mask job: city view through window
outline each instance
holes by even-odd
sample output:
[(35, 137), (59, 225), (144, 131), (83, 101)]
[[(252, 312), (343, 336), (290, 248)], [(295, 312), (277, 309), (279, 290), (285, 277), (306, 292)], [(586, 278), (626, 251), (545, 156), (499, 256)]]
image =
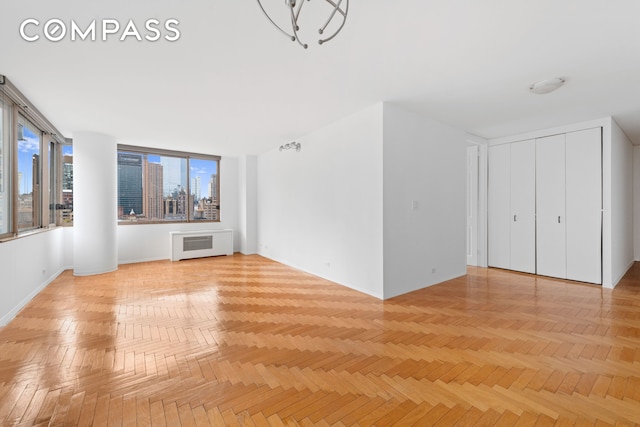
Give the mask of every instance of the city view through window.
[(220, 221), (218, 160), (166, 156), (153, 154), (118, 151), (118, 218), (120, 222), (167, 221)]
[(64, 145), (61, 150), (62, 154), (62, 169), (61, 173), (62, 187), (62, 191), (60, 196), (61, 202), (57, 209), (59, 217), (58, 223), (65, 225), (71, 225), (73, 222), (73, 146), (69, 145)]
[(41, 196), (40, 179), (40, 156), (41, 146), (40, 133), (32, 124), (20, 117), (18, 125), (18, 194), (18, 229), (21, 230), (37, 227), (39, 223)]

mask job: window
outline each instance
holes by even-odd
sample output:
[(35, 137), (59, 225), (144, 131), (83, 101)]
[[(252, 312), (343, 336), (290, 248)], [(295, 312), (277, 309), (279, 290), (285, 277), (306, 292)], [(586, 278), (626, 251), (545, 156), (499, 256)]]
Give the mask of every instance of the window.
[(192, 221), (220, 221), (219, 187), (218, 160), (212, 160), (192, 158), (190, 161), (190, 169), (191, 183), (190, 192), (193, 202), (193, 208), (190, 212)]
[(27, 232), (59, 224), (56, 213), (61, 192), (61, 186), (58, 177), (60, 173), (56, 165), (60, 158), (61, 145), (66, 141), (55, 128), (4, 76), (0, 75), (0, 238), (4, 239), (14, 237), (20, 233)]
[(124, 146), (119, 146), (117, 157), (118, 177), (118, 223), (141, 223), (211, 221), (220, 221), (219, 180), (219, 157), (189, 153)]
[(41, 226), (41, 205), (42, 199), (41, 194), (42, 190), (41, 185), (41, 144), (42, 132), (20, 114), (18, 121), (18, 136), (17, 140), (18, 152), (18, 230), (20, 231), (33, 229)]

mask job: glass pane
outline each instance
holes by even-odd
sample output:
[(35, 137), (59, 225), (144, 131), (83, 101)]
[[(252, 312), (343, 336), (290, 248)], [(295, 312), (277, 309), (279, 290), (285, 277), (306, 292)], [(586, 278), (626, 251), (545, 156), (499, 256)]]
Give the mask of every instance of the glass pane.
[(187, 160), (182, 158), (134, 153), (118, 152), (118, 217), (120, 221), (186, 221), (190, 200), (187, 196)]
[(40, 174), (41, 140), (41, 132), (32, 124), (21, 116), (18, 121), (18, 185), (19, 189), (18, 196), (18, 231), (35, 228), (40, 226), (41, 199)]
[(11, 157), (10, 152), (10, 137), (11, 119), (9, 106), (0, 97), (0, 235), (5, 234), (10, 232), (10, 220), (11, 216), (10, 199), (10, 190), (11, 186), (10, 171), (11, 171), (10, 164)]
[(58, 208), (59, 223), (63, 225), (73, 225), (73, 146), (69, 145), (62, 145), (62, 154), (61, 177), (61, 197)]
[(197, 221), (201, 220), (216, 221), (220, 220), (219, 176), (218, 171), (218, 161), (214, 160), (207, 160), (190, 158), (190, 175), (191, 181), (190, 192), (193, 200), (190, 218)]

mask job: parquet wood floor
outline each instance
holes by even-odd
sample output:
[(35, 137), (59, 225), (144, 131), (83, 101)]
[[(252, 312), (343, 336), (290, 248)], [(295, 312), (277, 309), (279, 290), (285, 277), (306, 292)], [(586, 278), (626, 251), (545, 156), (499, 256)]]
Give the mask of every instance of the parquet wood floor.
[(616, 290), (492, 269), (470, 268), (467, 276), (384, 302), (257, 256), (239, 256), (121, 266), (117, 272), (91, 277), (74, 277), (66, 271), (34, 299), (0, 333), (0, 425), (229, 426), (396, 426), (412, 425), (623, 426), (640, 424), (640, 265), (634, 266)]

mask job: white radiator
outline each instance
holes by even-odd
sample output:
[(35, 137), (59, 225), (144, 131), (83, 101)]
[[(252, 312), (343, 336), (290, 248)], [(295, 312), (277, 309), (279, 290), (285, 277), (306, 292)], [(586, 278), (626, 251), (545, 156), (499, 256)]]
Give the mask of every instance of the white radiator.
[(189, 232), (178, 231), (170, 232), (171, 257), (172, 261), (178, 261), (184, 259), (188, 259), (233, 254), (233, 230), (209, 230)]

